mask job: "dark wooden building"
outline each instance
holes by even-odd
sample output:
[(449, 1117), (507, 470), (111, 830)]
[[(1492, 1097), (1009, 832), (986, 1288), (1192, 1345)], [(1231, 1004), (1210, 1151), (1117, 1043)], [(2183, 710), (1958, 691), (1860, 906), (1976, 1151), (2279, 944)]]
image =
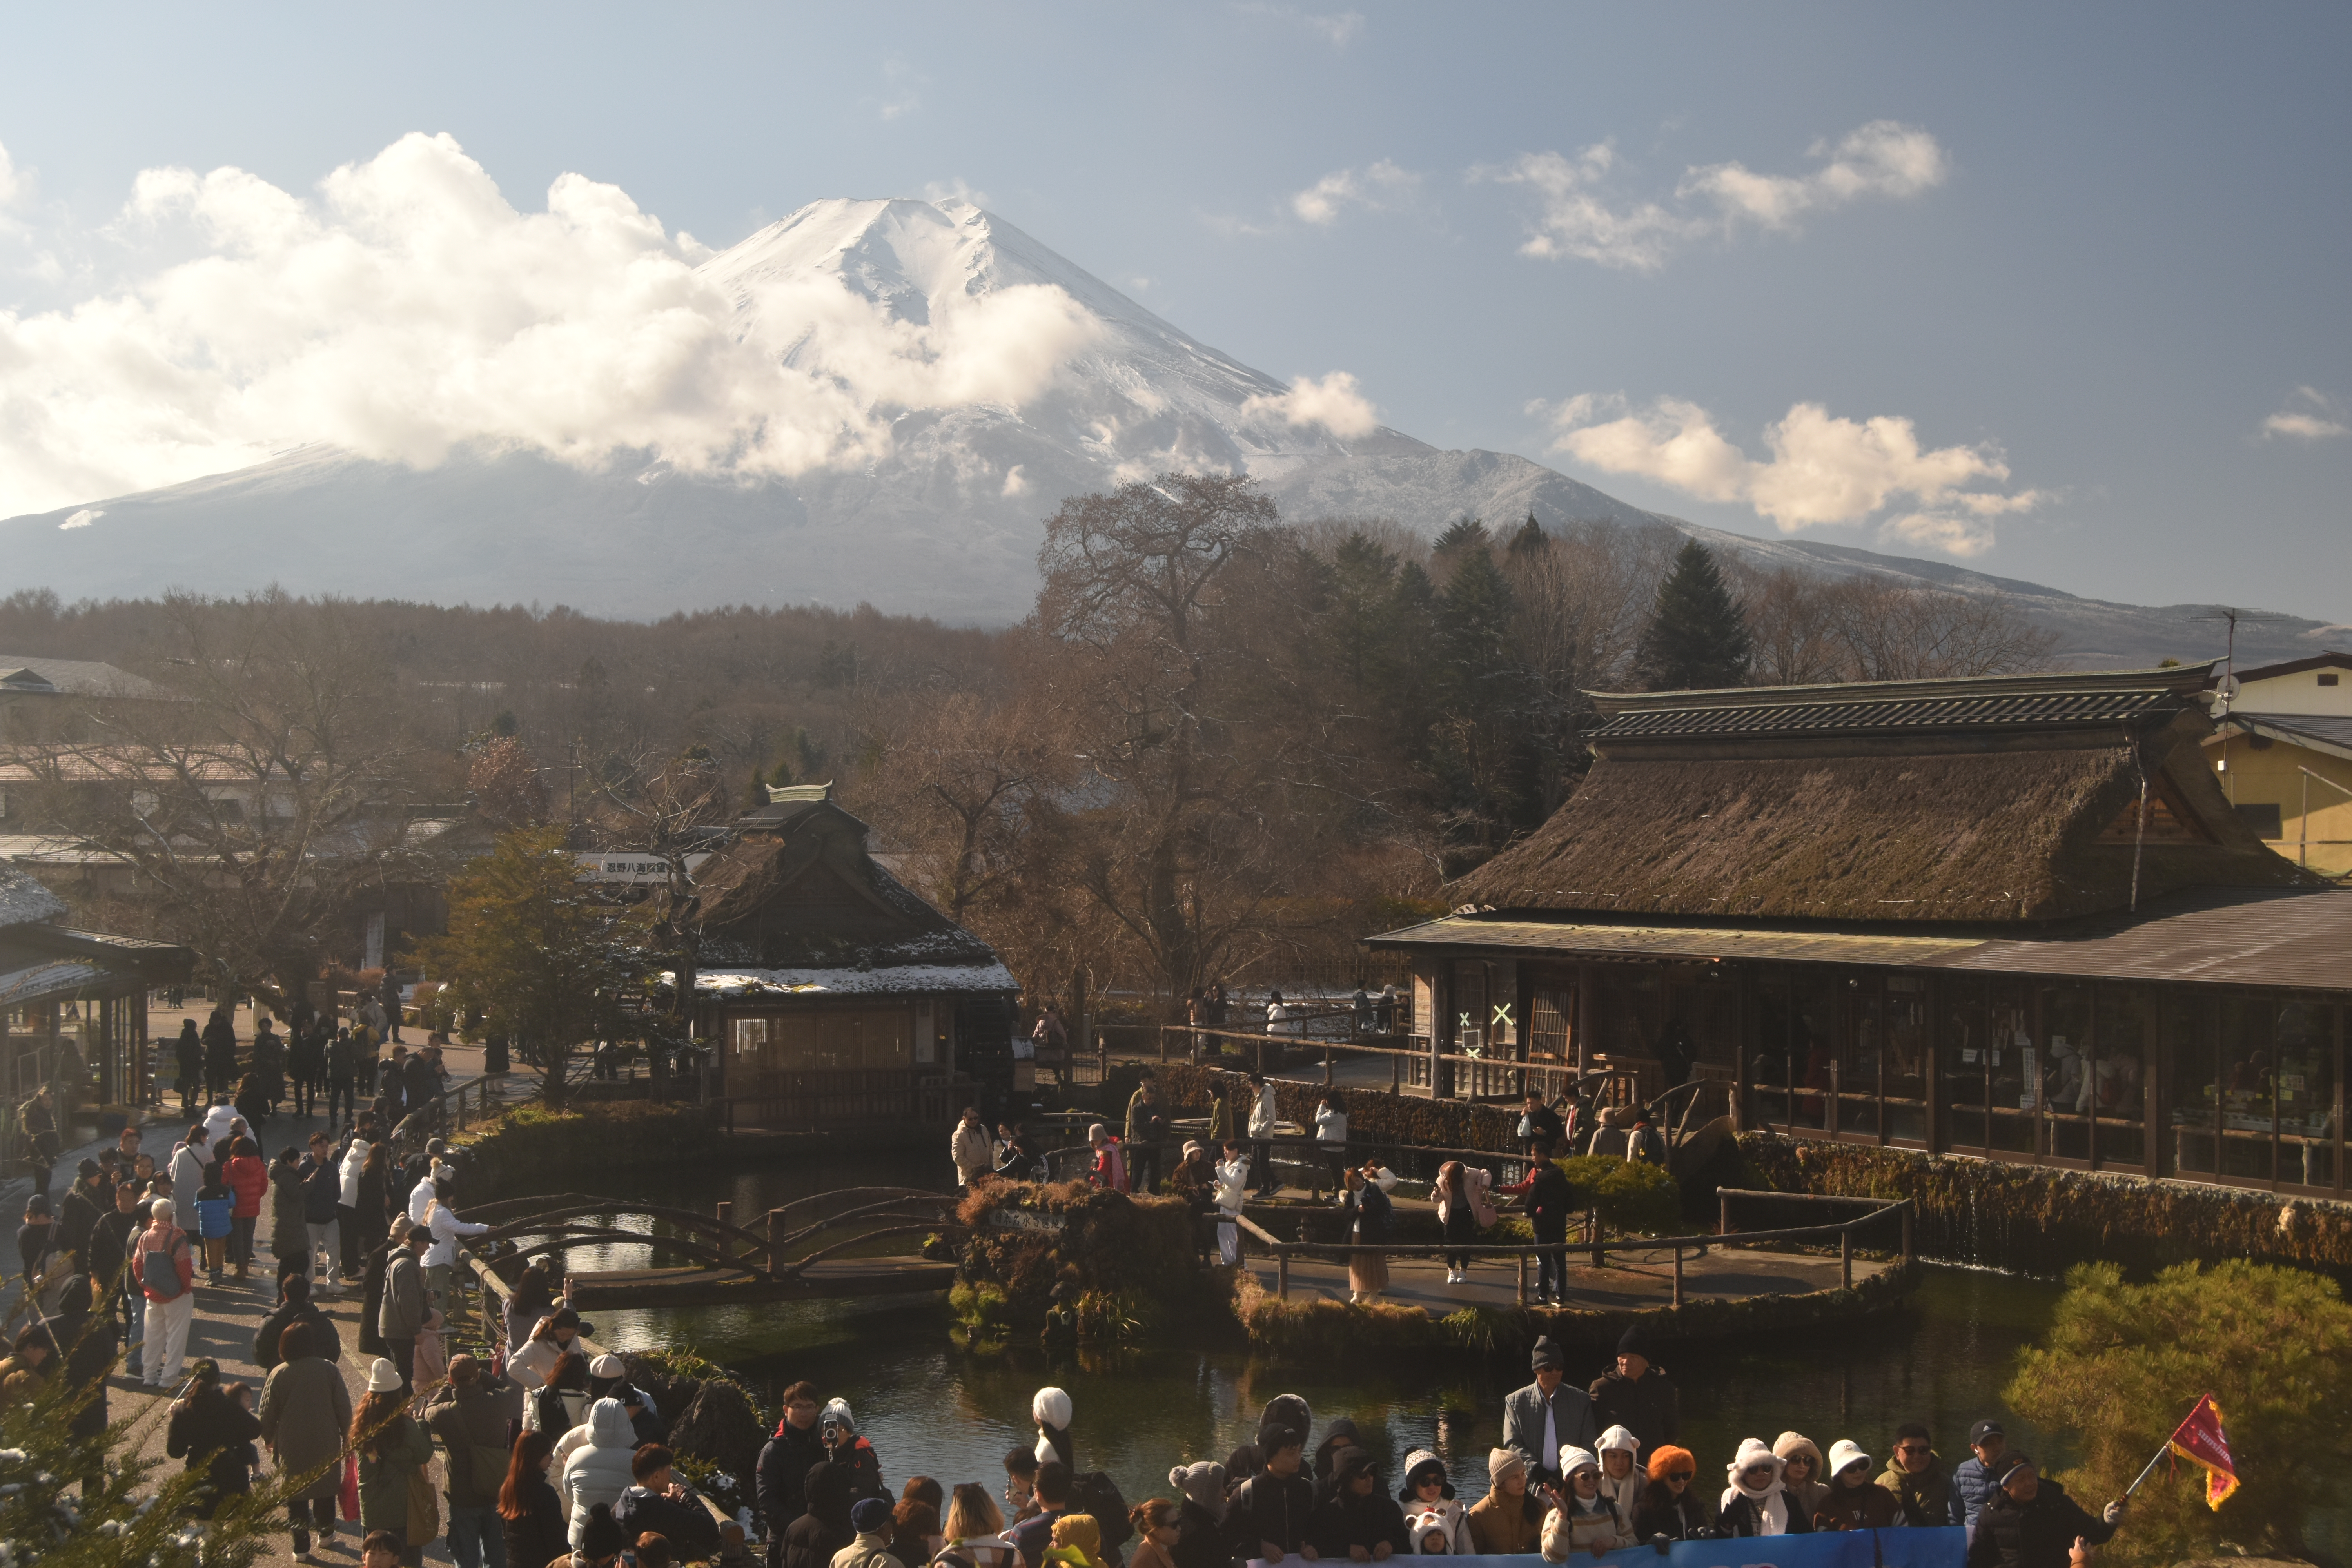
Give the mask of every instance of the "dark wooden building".
[(877, 1124), (945, 1123), (975, 1100), (992, 1110), (1009, 1080), (1015, 981), (992, 949), (900, 884), (868, 852), (868, 827), (831, 800), (823, 785), (771, 791), (773, 800), (739, 822), (730, 842), (697, 870), (697, 895), (686, 916), (700, 930), (702, 969), (696, 978), (697, 1033), (717, 1046), (718, 1087), (738, 1125), (800, 1129)]
[(1520, 1060), (1656, 1067), (1689, 1056), (1748, 1128), (2004, 1160), (2341, 1196), (2345, 1188), (2343, 1072), (2352, 989), (2352, 892), (2282, 859), (2231, 809), (2200, 749), (2212, 731), (2207, 668), (1601, 696), (1590, 777), (1543, 828), (1463, 880), (1456, 913), (1372, 940), (1411, 956), (1419, 1016), (1437, 1019), (1434, 1044)]
[(151, 987), (186, 981), (194, 960), (186, 948), (166, 943), (73, 930), (55, 923), (68, 911), (63, 900), (30, 875), (0, 864), (0, 1110), (12, 1119), (15, 1105), (44, 1082), (63, 1085), (78, 1100), (134, 1105), (144, 1103), (148, 1090), (147, 996)]

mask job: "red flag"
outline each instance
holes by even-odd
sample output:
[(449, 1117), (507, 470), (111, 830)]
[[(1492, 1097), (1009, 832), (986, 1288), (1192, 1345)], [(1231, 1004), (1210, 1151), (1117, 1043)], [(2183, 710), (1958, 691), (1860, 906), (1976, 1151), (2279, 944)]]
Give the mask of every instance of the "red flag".
[(2209, 1394), (2203, 1396), (2172, 1435), (2168, 1445), (2171, 1451), (2202, 1468), (2206, 1473), (2208, 1506), (2216, 1510), (2238, 1489), (2239, 1481), (2219, 1408)]

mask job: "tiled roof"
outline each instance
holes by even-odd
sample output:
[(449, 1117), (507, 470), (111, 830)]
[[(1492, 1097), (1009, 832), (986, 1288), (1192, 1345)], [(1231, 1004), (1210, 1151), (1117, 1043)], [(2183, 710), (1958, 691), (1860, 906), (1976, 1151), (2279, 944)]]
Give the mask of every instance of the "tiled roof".
[(1916, 731), (1951, 728), (2021, 730), (2129, 722), (2179, 710), (2183, 700), (2165, 690), (2094, 690), (1991, 693), (1951, 697), (1740, 704), (1714, 707), (1675, 707), (1621, 710), (1589, 734), (1596, 742), (1678, 737)]

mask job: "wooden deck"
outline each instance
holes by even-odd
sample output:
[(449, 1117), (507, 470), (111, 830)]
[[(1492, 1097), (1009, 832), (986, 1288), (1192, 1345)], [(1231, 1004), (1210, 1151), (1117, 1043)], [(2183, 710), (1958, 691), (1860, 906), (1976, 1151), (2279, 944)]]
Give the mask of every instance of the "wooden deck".
[[(1704, 1258), (1685, 1258), (1685, 1293), (1687, 1301), (1835, 1290), (1841, 1283), (1840, 1261), (1835, 1256), (1712, 1247)], [(1440, 1259), (1398, 1258), (1390, 1262), (1390, 1285), (1381, 1297), (1388, 1304), (1422, 1307), (1441, 1317), (1465, 1306), (1505, 1308), (1518, 1305), (1518, 1274), (1516, 1259), (1482, 1258), (1473, 1264), (1466, 1283), (1449, 1286)], [(1570, 1252), (1566, 1306), (1598, 1310), (1648, 1310), (1672, 1304), (1672, 1279), (1666, 1258), (1644, 1255), (1635, 1244), (1611, 1247), (1612, 1264), (1598, 1269), (1590, 1267), (1589, 1255)], [(1347, 1301), (1349, 1296), (1347, 1268), (1337, 1262), (1294, 1257), (1289, 1270), (1289, 1299)], [(1243, 1264), (1270, 1293), (1277, 1288), (1275, 1259), (1245, 1255)], [(1857, 1259), (1853, 1268), (1856, 1285), (1885, 1270), (1891, 1265)], [(1537, 1278), (1531, 1264), (1528, 1281), (1531, 1293)]]

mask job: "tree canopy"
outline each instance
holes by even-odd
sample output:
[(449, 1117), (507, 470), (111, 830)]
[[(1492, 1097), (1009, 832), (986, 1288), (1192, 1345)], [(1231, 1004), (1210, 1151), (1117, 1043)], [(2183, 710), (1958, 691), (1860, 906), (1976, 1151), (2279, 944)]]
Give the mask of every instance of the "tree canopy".
[(1685, 542), (1658, 590), (1650, 620), (1642, 636), (1635, 660), (1642, 681), (1650, 689), (1717, 689), (1746, 683), (1753, 647), (1743, 610), (1728, 586), (1711, 552), (1696, 540)]

